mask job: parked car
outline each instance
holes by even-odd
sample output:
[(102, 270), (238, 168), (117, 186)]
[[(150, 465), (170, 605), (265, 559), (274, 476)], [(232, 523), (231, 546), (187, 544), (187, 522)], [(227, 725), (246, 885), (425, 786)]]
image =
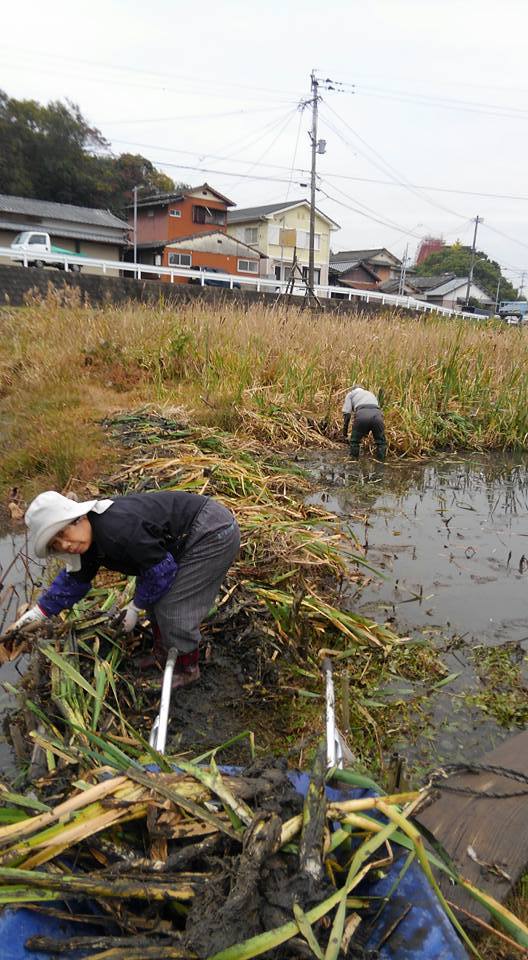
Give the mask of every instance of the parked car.
[[(222, 279), (217, 279), (210, 277), (205, 277), (203, 281), (203, 285), (220, 287), (231, 288), (231, 282), (227, 279), (225, 279), (225, 274), (217, 268), (206, 266), (201, 266), (193, 268), (202, 272), (222, 274)], [(188, 280), (189, 284), (202, 285), (202, 279), (198, 277), (193, 277)], [(241, 284), (233, 280), (232, 287), (237, 289), (241, 289)]]
[(502, 301), (499, 306), (499, 316), (510, 324), (512, 319), (516, 319), (520, 322), (513, 325), (519, 325), (524, 322), (528, 321), (528, 301)]
[(16, 236), (10, 246), (15, 256), (12, 257), (13, 261), (22, 263), (26, 262), (28, 267), (34, 266), (36, 267), (51, 266), (61, 270), (65, 270), (65, 264), (63, 260), (55, 261), (45, 260), (41, 258), (53, 254), (59, 254), (69, 257), (68, 269), (74, 272), (80, 272), (82, 265), (75, 261), (80, 255), (52, 244), (50, 236), (46, 231), (23, 231)]

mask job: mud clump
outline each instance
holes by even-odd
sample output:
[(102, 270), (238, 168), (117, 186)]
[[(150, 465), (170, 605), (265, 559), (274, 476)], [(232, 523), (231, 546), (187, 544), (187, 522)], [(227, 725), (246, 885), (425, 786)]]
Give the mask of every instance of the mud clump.
[[(325, 882), (315, 889), (311, 877), (299, 869), (299, 856), (295, 853), (278, 852), (283, 822), (302, 810), (303, 798), (296, 792), (287, 776), (285, 762), (267, 758), (246, 769), (237, 785), (239, 795), (243, 793), (254, 804), (258, 804), (253, 822), (245, 834), (242, 848), (224, 837), (214, 850), (199, 854), (189, 865), (193, 869), (206, 870), (209, 875), (208, 884), (195, 896), (187, 918), (184, 939), (186, 946), (200, 957), (210, 956), (226, 948), (291, 921), (294, 903), (299, 903), (305, 911), (325, 898), (330, 890)], [(304, 946), (290, 940), (286, 947), (267, 952), (266, 956), (277, 958), (306, 955)]]

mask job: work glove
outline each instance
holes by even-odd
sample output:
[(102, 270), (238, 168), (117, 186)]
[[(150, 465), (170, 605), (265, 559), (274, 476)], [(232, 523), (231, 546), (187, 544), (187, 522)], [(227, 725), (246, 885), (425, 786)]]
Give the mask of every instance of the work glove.
[(30, 608), (20, 617), (13, 623), (9, 629), (10, 632), (17, 630), (32, 623), (34, 623), (48, 619), (46, 615), (37, 604)]
[(125, 633), (133, 631), (137, 623), (141, 611), (132, 601), (124, 608), (125, 614), (122, 623), (122, 627)]

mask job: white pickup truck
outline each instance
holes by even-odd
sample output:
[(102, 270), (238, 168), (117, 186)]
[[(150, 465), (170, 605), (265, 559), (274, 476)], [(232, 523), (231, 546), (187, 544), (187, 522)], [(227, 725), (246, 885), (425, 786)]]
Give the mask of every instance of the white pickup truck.
[(64, 260), (53, 261), (44, 259), (54, 254), (59, 254), (68, 258), (68, 270), (75, 272), (81, 272), (82, 264), (77, 261), (80, 255), (54, 245), (51, 242), (50, 236), (47, 232), (39, 231), (23, 231), (16, 236), (10, 246), (13, 253), (12, 259), (16, 262), (20, 262), (28, 266), (43, 267), (48, 265), (64, 271), (65, 267)]

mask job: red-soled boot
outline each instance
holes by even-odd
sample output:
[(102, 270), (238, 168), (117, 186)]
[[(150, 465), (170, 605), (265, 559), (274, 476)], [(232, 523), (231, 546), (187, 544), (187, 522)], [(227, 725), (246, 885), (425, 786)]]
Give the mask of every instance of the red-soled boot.
[(199, 659), (199, 648), (186, 653), (180, 653), (177, 658), (172, 683), (173, 688), (176, 688), (189, 685), (198, 680), (200, 676)]

